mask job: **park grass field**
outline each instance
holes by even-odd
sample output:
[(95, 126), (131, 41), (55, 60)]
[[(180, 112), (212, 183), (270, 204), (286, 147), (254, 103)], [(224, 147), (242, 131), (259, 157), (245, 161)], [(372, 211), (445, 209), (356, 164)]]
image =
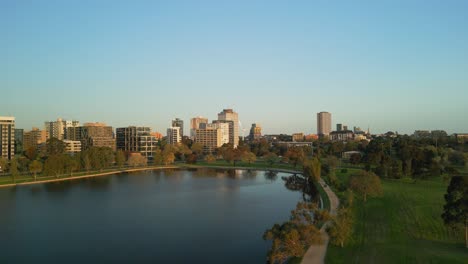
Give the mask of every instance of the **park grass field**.
[(464, 232), (455, 232), (444, 225), (440, 216), (442, 212), (444, 203), (444, 196), (448, 184), (439, 179), (432, 180), (412, 182), (407, 180), (386, 180), (382, 182), (384, 194), (377, 198), (370, 198), (365, 205), (361, 199), (355, 199), (355, 220), (353, 238), (344, 248), (329, 245), (325, 263), (468, 263), (468, 251), (464, 246)]

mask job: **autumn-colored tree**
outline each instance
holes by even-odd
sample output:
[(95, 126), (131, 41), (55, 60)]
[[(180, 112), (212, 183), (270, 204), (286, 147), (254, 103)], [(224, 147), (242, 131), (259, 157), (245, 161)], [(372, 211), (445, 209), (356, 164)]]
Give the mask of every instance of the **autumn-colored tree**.
[(125, 163), (125, 155), (123, 151), (122, 150), (118, 150), (116, 151), (115, 160), (117, 167), (122, 168)]
[(346, 208), (340, 208), (336, 217), (334, 218), (328, 231), (331, 239), (331, 243), (340, 247), (344, 247), (345, 243), (350, 239), (352, 232), (353, 222), (353, 218), (350, 209)]
[(169, 149), (165, 148), (162, 154), (163, 162), (165, 165), (172, 164), (175, 160), (175, 156), (173, 152)]
[(214, 155), (210, 154), (205, 157), (205, 161), (208, 163), (212, 163), (216, 161), (216, 157)]
[(1, 172), (5, 173), (8, 169), (9, 162), (8, 161), (6, 158), (0, 157), (0, 172)]
[(200, 143), (196, 142), (194, 143), (193, 143), (191, 147), (191, 151), (196, 154), (199, 155), (203, 154), (203, 145)]
[(246, 163), (250, 164), (256, 161), (256, 155), (253, 153), (249, 151), (247, 151), (242, 153), (242, 161), (244, 162), (248, 162)]
[(351, 176), (349, 185), (352, 190), (359, 194), (363, 196), (364, 203), (366, 201), (368, 196), (377, 196), (381, 194), (382, 190), (380, 178), (372, 172), (365, 171), (361, 171)]
[(128, 165), (134, 167), (147, 165), (147, 161), (146, 157), (145, 157), (138, 153), (139, 154), (134, 154), (129, 157), (128, 161)]
[(29, 170), (34, 176), (34, 180), (38, 179), (37, 178), (37, 173), (38, 173), (42, 172), (43, 166), (41, 162), (37, 160), (33, 160), (29, 165)]
[(303, 168), (303, 172), (305, 177), (312, 181), (318, 182), (320, 180), (321, 176), (321, 164), (320, 160), (316, 157), (312, 157), (314, 158), (304, 161)]

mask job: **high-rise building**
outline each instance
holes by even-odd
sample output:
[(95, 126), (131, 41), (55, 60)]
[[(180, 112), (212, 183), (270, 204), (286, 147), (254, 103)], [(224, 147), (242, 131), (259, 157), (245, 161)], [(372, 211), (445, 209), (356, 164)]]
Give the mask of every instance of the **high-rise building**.
[(254, 123), (255, 124), (252, 124), (249, 135), (249, 139), (252, 140), (256, 140), (260, 139), (262, 135), (261, 132), (262, 129), (261, 128), (259, 125)]
[(176, 120), (172, 120), (172, 127), (179, 127), (180, 129), (180, 137), (183, 138), (184, 134), (184, 124), (183, 120), (182, 120), (178, 118), (174, 119)]
[(40, 130), (37, 128), (33, 127), (32, 130), (24, 133), (24, 137), (23, 146), (24, 150), (27, 150), (31, 148), (36, 148), (40, 145), (46, 142), (46, 131), (44, 130)]
[(0, 158), (5, 158), (9, 160), (13, 157), (14, 157), (15, 151), (15, 118), (13, 117), (4, 117), (0, 116)]
[(200, 116), (198, 117), (192, 118), (190, 124), (190, 135), (193, 140), (195, 137), (195, 131), (196, 129), (205, 128), (208, 123), (208, 119)]
[(67, 133), (67, 129), (71, 127), (78, 127), (79, 125), (79, 121), (63, 120), (60, 118), (58, 118), (57, 121), (51, 121), (45, 122), (45, 127), (46, 135), (47, 139), (54, 138), (61, 140), (67, 139), (68, 137)]
[(180, 131), (180, 127), (171, 127), (167, 129), (167, 143), (173, 145), (180, 143), (182, 138), (181, 139)]
[(14, 135), (15, 139), (15, 150), (16, 154), (20, 154), (22, 153), (24, 149), (23, 150), (24, 140), (24, 129), (15, 129)]
[(128, 152), (138, 152), (142, 155), (148, 159), (153, 159), (153, 154), (156, 150), (157, 146), (157, 140), (151, 133), (151, 128), (147, 127), (143, 127), (129, 126), (130, 127), (118, 128), (116, 129), (116, 133), (117, 149)]
[(225, 121), (231, 121), (232, 123), (231, 127), (230, 128), (230, 142), (235, 148), (238, 146), (239, 142), (239, 124), (238, 113), (234, 112), (233, 109), (224, 109), (223, 112), (218, 113), (218, 121), (222, 122)]
[(321, 113), (317, 113), (317, 133), (320, 137), (327, 136), (330, 134), (331, 130), (331, 124), (332, 122), (331, 117), (331, 113), (325, 112), (319, 112)]
[(341, 124), (337, 124), (336, 127), (336, 131), (342, 131), (343, 129), (343, 125)]

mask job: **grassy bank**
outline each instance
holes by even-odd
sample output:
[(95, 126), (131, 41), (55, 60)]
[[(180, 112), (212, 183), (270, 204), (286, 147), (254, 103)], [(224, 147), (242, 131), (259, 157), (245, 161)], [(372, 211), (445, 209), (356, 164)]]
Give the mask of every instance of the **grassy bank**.
[(382, 182), (384, 193), (382, 197), (369, 199), (365, 204), (360, 200), (356, 200), (355, 220), (354, 231), (352, 239), (344, 248), (329, 246), (326, 258), (326, 263), (465, 263), (468, 259), (468, 251), (464, 247), (463, 234), (454, 232), (445, 226), (440, 216), (442, 212), (447, 184), (437, 178), (433, 180), (413, 182), (401, 180), (386, 180)]

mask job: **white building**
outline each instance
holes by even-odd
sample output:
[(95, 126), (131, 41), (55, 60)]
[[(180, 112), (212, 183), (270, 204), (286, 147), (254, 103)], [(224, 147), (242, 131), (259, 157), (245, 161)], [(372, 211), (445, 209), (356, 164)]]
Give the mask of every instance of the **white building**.
[(5, 158), (9, 160), (13, 157), (14, 157), (15, 149), (15, 118), (13, 117), (4, 117), (0, 116), (0, 158)]
[(79, 121), (63, 120), (60, 118), (58, 118), (57, 121), (51, 121), (45, 122), (45, 126), (46, 136), (47, 140), (51, 138), (56, 138), (60, 140), (69, 139), (67, 136), (67, 128), (80, 126)]
[(167, 129), (167, 143), (172, 145), (177, 144), (181, 142), (180, 127), (172, 127)]

